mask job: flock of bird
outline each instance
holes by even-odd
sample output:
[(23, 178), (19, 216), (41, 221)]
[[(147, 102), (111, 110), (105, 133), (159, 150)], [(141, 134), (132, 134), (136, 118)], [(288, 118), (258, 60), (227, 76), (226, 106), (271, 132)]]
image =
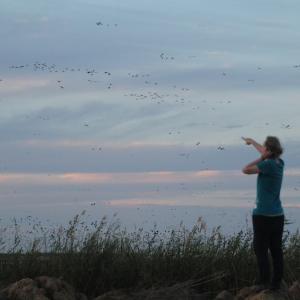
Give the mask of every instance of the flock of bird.
[[(31, 65), (32, 64), (16, 65), (11, 65), (8, 69), (15, 70), (26, 69), (30, 69), (35, 72), (40, 72), (55, 73), (60, 74), (66, 76), (68, 72), (69, 73), (79, 73), (87, 75), (88, 77), (86, 78), (87, 82), (92, 83), (98, 83), (102, 82), (102, 81), (91, 79), (92, 78), (99, 73), (95, 69), (87, 68), (81, 69), (83, 68), (73, 67), (60, 67), (55, 64), (48, 64), (44, 62), (36, 62)], [(57, 79), (56, 81), (57, 85), (60, 89), (64, 89), (66, 87), (62, 79)], [(112, 72), (104, 71), (102, 73), (106, 78), (110, 78)], [(112, 82), (109, 80), (107, 83), (107, 89), (111, 89), (112, 87)]]
[(102, 21), (98, 21), (97, 20), (96, 25), (102, 27), (102, 26), (111, 27), (118, 27), (118, 24), (116, 23), (112, 24), (110, 23), (106, 23), (106, 24)]
[[(213, 105), (209, 104), (206, 100), (196, 101), (188, 100), (189, 96), (190, 88), (184, 87), (180, 87), (174, 84), (169, 86), (169, 91), (166, 93), (161, 93), (161, 89), (153, 90), (159, 86), (159, 81), (151, 78), (154, 77), (149, 73), (128, 72), (127, 74), (128, 78), (135, 81), (139, 79), (138, 86), (146, 85), (151, 90), (140, 92), (135, 92), (125, 93), (123, 97), (129, 97), (135, 99), (135, 101), (144, 102), (160, 105), (174, 105), (187, 106), (194, 111), (204, 109), (209, 112), (209, 111), (214, 112), (218, 109), (217, 105), (229, 104), (233, 103), (229, 100), (222, 100), (217, 102)], [(113, 79), (112, 72), (105, 70), (101, 72), (98, 71), (94, 68), (70, 67), (62, 67), (55, 64), (50, 64), (43, 62), (36, 62), (32, 64), (12, 65), (8, 68), (11, 70), (15, 70), (30, 69), (34, 72), (44, 72), (57, 74), (60, 78), (55, 79), (55, 83), (58, 88), (62, 90), (68, 88), (65, 78), (67, 77), (69, 73), (78, 73), (83, 74), (86, 76), (85, 80), (91, 84), (96, 84), (105, 82), (105, 87), (109, 90), (113, 90)], [(162, 51), (159, 55), (160, 60), (165, 61), (174, 61), (176, 57)], [(118, 27), (117, 23), (112, 24), (101, 21), (97, 21), (95, 26), (102, 27)], [(182, 135), (182, 130), (175, 129), (171, 129), (166, 133), (170, 136)], [(179, 153), (181, 157), (189, 158), (191, 153)], [(291, 128), (291, 124), (282, 124), (282, 128), (289, 129)], [(220, 145), (215, 149), (220, 151), (225, 150), (224, 145)], [(222, 77), (228, 76), (228, 72), (221, 72)], [(5, 84), (5, 79), (1, 78), (0, 80), (0, 84)], [(42, 115), (41, 120), (49, 120), (49, 117), (43, 117)], [(248, 79), (248, 82), (254, 83), (255, 79)], [(88, 121), (82, 125), (89, 127)], [(300, 65), (294, 65), (293, 68), (299, 68)], [(257, 67), (257, 70), (261, 71), (263, 67)], [(200, 146), (200, 142), (196, 142), (196, 147)], [(197, 56), (188, 56), (191, 58), (195, 58)], [(213, 127), (215, 122), (210, 122)], [(163, 88), (167, 87), (164, 83)], [(38, 133), (34, 133), (34, 135), (39, 135)], [(102, 150), (102, 148), (98, 148), (98, 150)], [(94, 152), (97, 149), (93, 148)], [(206, 104), (205, 108), (202, 107)]]
[[(144, 85), (151, 89), (147, 91), (141, 92), (135, 92), (125, 93), (123, 97), (129, 97), (135, 99), (135, 101), (145, 102), (160, 105), (173, 105), (188, 106), (192, 111), (204, 109), (209, 112), (209, 111), (216, 112), (218, 105), (231, 104), (232, 100), (222, 100), (218, 101), (213, 105), (209, 104), (206, 100), (196, 101), (189, 100), (188, 96), (191, 89), (186, 87), (179, 87), (178, 85), (170, 84), (168, 93), (161, 93), (161, 89), (153, 90), (159, 86), (159, 81), (153, 77), (150, 73), (127, 72), (127, 77), (137, 83), (140, 87)], [(69, 67), (62, 67), (55, 64), (50, 64), (43, 62), (36, 62), (32, 64), (12, 65), (8, 68), (11, 70), (16, 70), (30, 69), (34, 72), (40, 72), (53, 73), (59, 75), (60, 78), (55, 80), (56, 86), (60, 89), (64, 89), (68, 87), (64, 79), (60, 77), (67, 78), (69, 73), (78, 73), (83, 74), (87, 77), (85, 79), (89, 84), (105, 83), (106, 88), (110, 91), (113, 87), (112, 72), (105, 70), (101, 72), (97, 71), (95, 68)], [(162, 61), (175, 60), (175, 57), (163, 52), (158, 55)], [(182, 134), (182, 130), (171, 130), (166, 133), (174, 136)], [(181, 153), (180, 157), (190, 158), (190, 153)], [(289, 129), (291, 128), (291, 124), (282, 124), (282, 128)], [(225, 149), (224, 145), (219, 145), (216, 149), (221, 151)], [(0, 84), (5, 84), (5, 79), (1, 78), (0, 80)], [(97, 22), (97, 26), (104, 26), (102, 22)], [(222, 72), (221, 76), (228, 76), (228, 73)], [(255, 79), (248, 79), (249, 82), (254, 83)], [(88, 127), (89, 123), (84, 123), (84, 127)], [(296, 65), (292, 66), (297, 69), (300, 65)], [(262, 70), (262, 68), (258, 66), (257, 70)], [(207, 104), (205, 108), (202, 107), (203, 104)], [(164, 84), (162, 88), (166, 88), (166, 84)], [(210, 125), (214, 126), (213, 121)], [(47, 119), (42, 117), (41, 119), (45, 120)], [(36, 132), (35, 135), (39, 135)]]

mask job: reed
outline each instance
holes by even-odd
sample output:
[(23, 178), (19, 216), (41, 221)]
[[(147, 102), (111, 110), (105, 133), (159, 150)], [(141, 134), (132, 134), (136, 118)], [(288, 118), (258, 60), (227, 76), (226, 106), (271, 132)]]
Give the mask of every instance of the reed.
[[(169, 230), (159, 231), (155, 224), (152, 230), (145, 231), (142, 227), (130, 232), (123, 228), (116, 218), (109, 220), (105, 217), (100, 220), (89, 223), (85, 218), (85, 211), (69, 221), (66, 226), (46, 226), (31, 218), (24, 223), (13, 220), (12, 226), (0, 227), (0, 282), (4, 285), (26, 277), (33, 278), (40, 275), (45, 275), (63, 278), (78, 290), (90, 296), (98, 295), (114, 289), (140, 289), (152, 287), (168, 286), (190, 281), (194, 282), (193, 287), (200, 292), (217, 292), (224, 289), (235, 291), (247, 285), (251, 285), (256, 273), (256, 263), (252, 248), (252, 230), (246, 229), (232, 235), (223, 234), (220, 226), (208, 231), (205, 223), (201, 217), (191, 229), (187, 229), (182, 222), (176, 230)], [(289, 283), (300, 278), (300, 235), (298, 231), (294, 233), (285, 232), (284, 241), (285, 269), (285, 280)]]

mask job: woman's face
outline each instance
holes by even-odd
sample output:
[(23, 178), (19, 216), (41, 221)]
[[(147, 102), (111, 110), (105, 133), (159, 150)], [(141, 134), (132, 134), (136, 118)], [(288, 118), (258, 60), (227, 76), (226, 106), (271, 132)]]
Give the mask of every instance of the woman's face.
[(263, 145), (264, 146), (266, 150), (270, 151), (269, 147), (267, 145), (267, 140), (266, 140)]

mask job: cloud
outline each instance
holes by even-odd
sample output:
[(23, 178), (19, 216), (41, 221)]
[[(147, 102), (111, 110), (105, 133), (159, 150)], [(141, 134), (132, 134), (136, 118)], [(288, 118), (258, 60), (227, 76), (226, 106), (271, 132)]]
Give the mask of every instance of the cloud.
[(151, 205), (166, 206), (173, 206), (178, 204), (178, 201), (176, 201), (173, 199), (142, 199), (138, 198), (136, 199), (130, 199), (122, 200), (117, 199), (115, 200), (110, 200), (106, 202), (106, 205), (109, 206), (128, 207), (135, 206), (141, 206), (145, 205), (147, 206)]
[(47, 174), (40, 174), (20, 173), (10, 173), (6, 174), (2, 173), (1, 175), (0, 173), (0, 184), (35, 184), (47, 184), (51, 183), (52, 179), (53, 178), (49, 179)]
[[(42, 103), (35, 104), (39, 108), (27, 107), (21, 101), (20, 106), (24, 106), (23, 113), (20, 109), (10, 112), (3, 112), (2, 125), (0, 129), (0, 136), (2, 140), (28, 140), (33, 139), (34, 135), (42, 136), (45, 139), (51, 140), (66, 137), (76, 139), (92, 137), (97, 136), (98, 139), (127, 141), (133, 138), (138, 139), (152, 134), (165, 127), (164, 131), (167, 132), (170, 128), (170, 123), (174, 122), (180, 112), (168, 107), (156, 107), (150, 104), (142, 106), (125, 103), (107, 102), (99, 100), (94, 100), (82, 105), (69, 105), (55, 104), (52, 106), (46, 103), (44, 107), (39, 107)], [(28, 82), (28, 87), (23, 80), (19, 88), (29, 88), (33, 86), (41, 86), (47, 82), (41, 81)], [(17, 89), (19, 87), (11, 85), (11, 88)], [(2, 101), (8, 102), (6, 99)]]
[(39, 184), (106, 184), (154, 184), (175, 183), (179, 183), (183, 181), (196, 182), (204, 180), (226, 176), (229, 174), (235, 174), (235, 172), (214, 170), (214, 171), (181, 172), (159, 171), (161, 172), (127, 172), (115, 173), (117, 172), (109, 173), (64, 173), (60, 174), (58, 173), (54, 174), (40, 173), (4, 173), (0, 175), (0, 183), (5, 184), (9, 183), (28, 184), (32, 185)]
[(174, 193), (174, 194), (171, 193), (163, 195), (153, 195), (150, 199), (149, 195), (141, 193), (140, 197), (133, 198), (119, 199), (112, 199), (105, 201), (105, 205), (110, 206), (126, 207), (129, 206), (146, 206), (150, 205), (159, 206), (194, 207), (212, 207), (217, 208), (230, 207), (249, 208), (254, 206), (254, 198), (255, 191), (252, 191), (252, 195), (244, 192), (248, 190), (225, 189), (221, 189), (217, 191), (206, 190), (205, 194), (194, 196), (196, 195), (190, 195), (186, 196)]
[(0, 85), (0, 91), (4, 93), (12, 93), (31, 90), (33, 89), (46, 87), (50, 85), (50, 80), (48, 79), (28, 78), (29, 77), (23, 78), (25, 77), (21, 78), (16, 77), (14, 78), (8, 78), (3, 80)]
[[(167, 140), (163, 143), (155, 143), (132, 140), (128, 142), (120, 141), (96, 139), (40, 139), (36, 138), (22, 141), (7, 141), (0, 147), (0, 169), (5, 172), (30, 173), (103, 173), (168, 172), (196, 172), (200, 171), (199, 176), (211, 174), (215, 175), (219, 171), (229, 171), (234, 170), (240, 175), (240, 171), (244, 165), (258, 157), (258, 153), (254, 148), (243, 145), (225, 145), (224, 151), (218, 150), (218, 144), (214, 145), (179, 144)], [(283, 143), (286, 150), (283, 157), (286, 162), (286, 176), (298, 176), (299, 160), (299, 143), (287, 141)], [(9, 127), (1, 127), (4, 129), (9, 130)]]
[[(182, 183), (190, 185), (198, 184), (206, 182), (222, 182), (222, 187), (225, 184), (235, 185), (235, 181), (239, 181), (239, 183), (244, 190), (243, 181), (251, 181), (249, 176), (243, 176), (240, 170), (204, 170), (200, 171), (164, 171), (132, 172), (107, 172), (97, 173), (77, 172), (55, 173), (2, 173), (0, 176), (0, 184), (13, 183), (21, 183), (33, 185), (36, 184), (87, 184), (87, 185), (102, 184), (118, 185), (127, 184), (182, 184)], [(285, 173), (286, 178), (300, 177), (300, 168), (298, 169), (288, 169)], [(297, 193), (295, 189), (285, 189), (285, 194), (291, 196)], [(237, 185), (236, 191), (240, 192)], [(220, 194), (221, 198), (226, 195)]]
[(32, 24), (41, 23), (45, 23), (49, 22), (49, 17), (47, 16), (31, 16), (29, 17), (18, 17), (14, 19), (14, 22), (18, 24)]
[(61, 176), (63, 180), (74, 183), (95, 183), (126, 184), (153, 184), (174, 183), (178, 183), (184, 181), (192, 182), (196, 182), (202, 180), (221, 177), (228, 173), (215, 170), (213, 171), (184, 172), (172, 172), (168, 171), (150, 172), (124, 173), (119, 173), (99, 174), (95, 173), (91, 174), (81, 173), (73, 173), (65, 174)]
[(299, 177), (300, 175), (300, 169), (298, 168), (290, 168), (285, 171), (285, 175), (288, 176)]

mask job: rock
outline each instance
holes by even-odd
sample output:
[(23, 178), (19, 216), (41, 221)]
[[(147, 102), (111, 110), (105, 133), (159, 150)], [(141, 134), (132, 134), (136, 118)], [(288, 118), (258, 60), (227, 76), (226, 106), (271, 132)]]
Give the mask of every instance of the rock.
[(44, 295), (35, 295), (33, 299), (34, 300), (49, 300), (49, 298), (48, 298)]
[(131, 297), (124, 291), (120, 290), (122, 291), (111, 291), (97, 297), (92, 300), (128, 300), (133, 298)]
[(65, 291), (70, 294), (75, 294), (74, 288), (72, 286), (60, 279), (45, 276), (42, 276), (35, 278), (35, 280), (38, 284), (41, 287), (45, 288), (47, 292), (47, 293), (54, 294), (54, 292), (61, 291)]
[(34, 279), (26, 278), (14, 283), (10, 285), (6, 288), (0, 291), (0, 300), (87, 300), (86, 296), (82, 294), (76, 293), (73, 287), (67, 283), (60, 279), (45, 276), (41, 276)]
[(295, 281), (289, 289), (289, 294), (292, 300), (296, 300), (300, 299), (300, 285), (299, 281)]
[(52, 299), (55, 300), (76, 300), (75, 296), (66, 292), (67, 291), (55, 291), (52, 296)]
[(229, 292), (225, 290), (221, 292), (216, 296), (215, 300), (234, 300), (234, 296)]
[(134, 293), (134, 297), (126, 298), (129, 300), (141, 300), (145, 299), (150, 300), (176, 300), (206, 300), (211, 299), (207, 293), (205, 294), (200, 294), (193, 290), (189, 285), (185, 286), (181, 283), (168, 287), (162, 287), (158, 289), (152, 289), (141, 291), (137, 293)]
[(76, 300), (88, 300), (87, 296), (82, 293), (78, 293), (77, 296)]
[(29, 278), (25, 278), (8, 286), (8, 287), (1, 291), (1, 295), (2, 295), (4, 299), (5, 297), (9, 300), (11, 299), (16, 300), (31, 300), (33, 299), (35, 295), (43, 296), (43, 291), (40, 291), (35, 281)]
[(6, 291), (7, 289), (7, 296), (9, 297), (13, 297), (15, 293), (19, 290), (23, 289), (24, 288), (28, 290), (29, 289), (34, 287), (32, 286), (36, 286), (35, 282), (31, 279), (30, 278), (26, 278), (12, 284), (5, 289)]
[(247, 297), (246, 300), (288, 300), (289, 298), (287, 294), (281, 291), (275, 292), (267, 290), (265, 290), (253, 296)]
[(190, 288), (186, 287), (182, 287), (178, 284), (170, 287), (164, 287), (156, 289), (152, 289), (142, 290), (130, 293), (124, 290), (112, 291), (99, 296), (92, 300), (210, 300), (209, 294), (199, 294), (194, 291)]
[(237, 295), (236, 294), (235, 300), (287, 300), (289, 299), (287, 286), (285, 282), (283, 282), (281, 289), (277, 291), (272, 291), (263, 286), (259, 285), (255, 285), (250, 287), (246, 287), (240, 290)]
[(41, 276), (36, 278), (35, 279), (38, 285), (46, 290), (47, 295), (49, 295), (51, 300), (77, 300), (78, 296), (72, 286), (60, 279), (45, 276)]
[(249, 299), (247, 298), (253, 296), (262, 291), (265, 289), (263, 286), (259, 285), (255, 285), (253, 286), (245, 287), (241, 289), (238, 293), (235, 298), (235, 300), (240, 300)]
[(35, 278), (35, 280), (39, 286), (45, 288), (49, 294), (50, 292), (51, 296), (54, 292), (60, 289), (60, 287), (58, 283), (59, 281), (59, 279), (54, 278), (46, 276), (42, 276)]

